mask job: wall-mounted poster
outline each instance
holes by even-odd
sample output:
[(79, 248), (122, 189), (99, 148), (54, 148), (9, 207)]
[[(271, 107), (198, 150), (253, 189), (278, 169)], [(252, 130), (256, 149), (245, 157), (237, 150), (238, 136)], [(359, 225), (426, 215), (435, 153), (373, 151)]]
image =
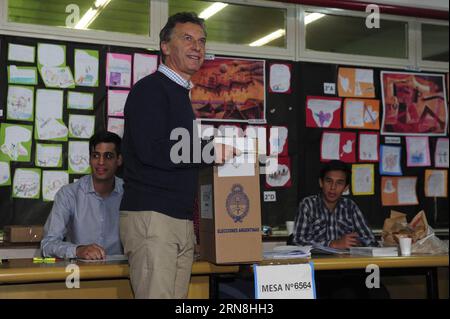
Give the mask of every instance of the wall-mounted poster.
[(217, 57), (213, 60), (206, 60), (200, 70), (192, 77), (192, 81), (195, 85), (191, 92), (192, 107), (197, 118), (215, 121), (224, 121), (247, 122), (250, 120), (261, 120), (265, 122), (265, 60), (260, 60), (238, 59)]
[(341, 98), (334, 98), (315, 96), (307, 96), (306, 103), (306, 127), (334, 128), (341, 128), (341, 115), (340, 117), (341, 109)]
[(444, 75), (419, 73), (414, 73), (382, 71), (381, 78), (383, 105), (382, 134), (389, 135), (446, 135), (448, 123), (447, 108), (447, 97), (445, 91)]
[(372, 69), (349, 68), (345, 68), (341, 67), (338, 71), (338, 95), (341, 97), (356, 97), (371, 98), (375, 97), (374, 77)]

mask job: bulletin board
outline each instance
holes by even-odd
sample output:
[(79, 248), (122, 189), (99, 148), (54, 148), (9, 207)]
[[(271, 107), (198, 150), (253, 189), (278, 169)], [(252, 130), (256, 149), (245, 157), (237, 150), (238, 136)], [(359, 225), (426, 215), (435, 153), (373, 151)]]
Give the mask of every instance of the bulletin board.
[[(245, 129), (246, 125), (265, 126), (268, 145), (272, 128), (280, 128), (286, 136), (285, 146), (275, 155), (281, 167), (289, 167), (289, 179), (279, 184), (273, 183), (264, 175), (260, 175), (262, 225), (285, 227), (285, 221), (295, 219), (299, 202), (302, 198), (319, 192), (318, 178), (322, 160), (321, 143), (324, 132), (342, 132), (357, 135), (362, 131), (379, 132), (379, 128), (370, 127), (362, 129), (353, 127), (349, 120), (349, 127), (343, 127), (345, 119), (342, 110), (346, 97), (338, 94), (338, 71), (345, 65), (288, 61), (241, 57), (219, 56), (224, 59), (241, 59), (250, 65), (251, 69), (244, 68), (247, 74), (237, 78), (236, 91), (251, 86), (246, 75), (251, 74), (252, 80), (266, 88), (263, 99), (251, 97), (240, 101), (239, 113), (228, 103), (209, 103), (209, 99), (198, 99), (206, 103), (197, 106), (195, 111), (206, 116), (215, 116), (214, 121), (203, 123), (214, 125), (237, 125)], [(0, 123), (11, 123), (21, 125), (33, 125), (34, 122), (7, 119), (8, 74), (7, 66), (37, 66), (37, 61), (30, 63), (8, 60), (8, 43), (37, 47), (39, 43), (65, 45), (65, 65), (74, 71), (75, 49), (98, 51), (99, 71), (98, 86), (93, 87), (77, 86), (73, 88), (63, 88), (63, 121), (67, 126), (70, 114), (95, 116), (95, 131), (108, 128), (108, 120), (114, 128), (119, 126), (122, 115), (119, 110), (113, 111), (107, 106), (111, 94), (121, 95), (126, 88), (120, 87), (120, 78), (110, 73), (109, 82), (118, 82), (118, 87), (106, 87), (107, 53), (114, 53), (119, 60), (122, 55), (131, 55), (134, 62), (138, 57), (134, 54), (155, 55), (159, 53), (142, 49), (0, 35), (0, 108), (3, 112), (0, 118)], [(405, 206), (382, 206), (380, 162), (367, 160), (360, 161), (357, 154), (353, 164), (372, 164), (374, 169), (374, 194), (360, 194), (351, 197), (362, 210), (372, 228), (380, 229), (391, 208), (408, 214), (408, 220), (421, 210), (425, 210), (430, 226), (437, 228), (448, 228), (448, 197), (426, 197), (424, 190), (426, 169), (435, 169), (434, 154), (439, 138), (448, 138), (448, 126), (444, 135), (428, 137), (431, 159), (430, 166), (406, 167), (406, 136), (400, 136), (400, 144), (385, 143), (385, 135), (379, 135), (379, 144), (400, 146), (402, 176), (417, 176), (416, 189), (418, 204)], [(0, 186), (0, 227), (13, 224), (44, 224), (51, 209), (53, 201), (44, 201), (41, 196), (37, 199), (12, 198), (12, 186)], [(307, 105), (307, 100), (322, 99), (341, 100), (341, 111), (330, 127), (317, 127)], [(76, 92), (93, 94), (93, 110), (68, 109), (67, 104), (69, 92)], [(373, 69), (374, 91), (364, 98), (380, 100), (377, 111), (381, 117), (383, 110), (380, 77), (381, 71), (396, 71), (385, 69)], [(10, 161), (11, 180), (17, 169), (36, 169), (34, 139), (30, 159), (20, 162)], [(68, 170), (68, 142), (84, 140), (69, 137), (67, 142), (50, 141), (45, 144), (62, 144), (62, 166), (54, 170)], [(31, 85), (35, 90), (47, 88), (39, 75), (36, 84)], [(327, 82), (335, 85), (334, 93), (324, 94), (324, 86)], [(226, 114), (231, 121), (216, 121), (218, 114)], [(69, 174), (69, 183), (83, 175)], [(211, 86), (211, 82), (205, 82), (202, 87), (207, 91)], [(271, 192), (276, 196), (267, 201), (266, 192)], [(329, 119), (325, 116), (316, 122), (323, 124)], [(271, 151), (269, 146), (266, 155), (270, 156)], [(287, 174), (284, 168), (279, 173)], [(375, 112), (375, 103), (371, 110)], [(232, 102), (239, 102), (234, 97)], [(363, 87), (365, 93), (370, 91)]]

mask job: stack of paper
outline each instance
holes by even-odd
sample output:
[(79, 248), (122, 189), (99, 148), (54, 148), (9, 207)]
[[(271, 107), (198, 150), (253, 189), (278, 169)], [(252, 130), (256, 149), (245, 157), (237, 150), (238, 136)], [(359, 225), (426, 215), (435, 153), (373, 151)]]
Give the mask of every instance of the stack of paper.
[(378, 257), (391, 256), (398, 256), (398, 248), (395, 246), (391, 247), (351, 247), (350, 250), (350, 254), (353, 255), (376, 256)]
[(307, 258), (311, 256), (311, 246), (277, 246), (279, 247), (275, 247), (272, 251), (265, 251), (263, 254), (264, 259), (286, 259), (303, 258)]
[(348, 250), (344, 249), (340, 249), (332, 248), (328, 246), (316, 245), (314, 245), (312, 252), (314, 254), (348, 254), (349, 252)]

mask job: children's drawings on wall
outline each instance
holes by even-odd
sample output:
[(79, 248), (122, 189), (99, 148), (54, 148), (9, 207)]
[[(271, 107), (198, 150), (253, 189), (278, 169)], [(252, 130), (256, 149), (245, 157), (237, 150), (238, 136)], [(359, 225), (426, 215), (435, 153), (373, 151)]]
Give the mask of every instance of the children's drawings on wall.
[(406, 139), (407, 163), (407, 167), (427, 166), (431, 166), (429, 146), (429, 141), (428, 137), (412, 137), (408, 136)]
[(341, 113), (341, 98), (332, 98), (312, 96), (308, 96), (306, 102), (306, 126), (309, 127), (332, 128), (341, 128), (340, 118), (341, 119), (340, 113)]
[(353, 164), (352, 167), (352, 194), (356, 196), (359, 195), (374, 195), (374, 164)]
[(438, 138), (436, 143), (435, 154), (435, 166), (438, 168), (448, 168), (449, 166), (449, 138)]
[(380, 150), (380, 155), (381, 159), (380, 164), (380, 175), (402, 175), (401, 160), (401, 146), (381, 145)]
[(321, 142), (321, 161), (340, 160), (349, 163), (354, 163), (356, 160), (356, 134), (348, 132), (323, 132)]
[(344, 102), (344, 128), (368, 129), (379, 130), (379, 101), (374, 99), (351, 99), (347, 98)]
[(416, 190), (417, 177), (391, 177), (383, 176), (381, 179), (382, 206), (397, 206), (418, 205), (418, 200)]
[(13, 180), (13, 187), (12, 198), (21, 198), (40, 199), (41, 169), (33, 169), (17, 168), (15, 172)]
[(375, 132), (360, 132), (359, 135), (359, 161), (372, 162), (379, 162), (379, 134)]
[(444, 82), (444, 75), (416, 73), (381, 71), (381, 79), (384, 114), (382, 124), (382, 134), (391, 135), (425, 135), (429, 136), (444, 135), (447, 133), (448, 122), (447, 105), (447, 97), (445, 93)]
[(448, 170), (436, 170), (427, 169), (425, 172), (425, 197), (448, 197)]
[(356, 97), (371, 98), (375, 97), (374, 77), (372, 69), (350, 68), (340, 67), (338, 71), (338, 95), (341, 97)]

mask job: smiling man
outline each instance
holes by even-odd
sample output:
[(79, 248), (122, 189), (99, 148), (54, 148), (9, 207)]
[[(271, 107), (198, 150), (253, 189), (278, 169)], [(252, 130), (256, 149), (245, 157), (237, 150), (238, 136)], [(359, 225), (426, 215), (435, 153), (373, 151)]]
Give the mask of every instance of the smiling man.
[(74, 183), (62, 187), (56, 194), (52, 209), (44, 228), (44, 237), (41, 243), (42, 254), (47, 257), (94, 259), (105, 259), (106, 255), (122, 254), (122, 248), (119, 236), (119, 208), (123, 192), (123, 180), (115, 176), (116, 171), (122, 163), (121, 149), (121, 138), (114, 133), (102, 131), (94, 135), (89, 142), (91, 175), (84, 176)]
[[(203, 19), (198, 18), (195, 13), (182, 12), (171, 16), (160, 33), (160, 45), (162, 61), (156, 72), (138, 81), (129, 93), (124, 110), (125, 116), (125, 125), (123, 142), (124, 170), (124, 196), (121, 204), (120, 223), (120, 236), (130, 264), (130, 278), (135, 298), (187, 298), (194, 253), (195, 236), (193, 225), (193, 207), (197, 188), (198, 170), (202, 163), (186, 162), (179, 162), (171, 158), (171, 149), (179, 141), (171, 139), (172, 133), (180, 129), (188, 133), (191, 140), (198, 138), (194, 126), (195, 117), (190, 100), (189, 92), (193, 85), (191, 78), (200, 68), (204, 61), (206, 41), (206, 33)], [(231, 154), (226, 148), (220, 155), (216, 150), (215, 162), (223, 162)], [(193, 159), (192, 153), (187, 157)]]
[(351, 172), (346, 164), (340, 161), (330, 161), (324, 165), (320, 173), (319, 183), (322, 193), (304, 198), (301, 202), (298, 209), (298, 214), (295, 222), (293, 242), (299, 245), (318, 245), (341, 249), (347, 249), (353, 246), (378, 246), (374, 236), (367, 224), (365, 219), (361, 211), (355, 203), (349, 198), (342, 197), (343, 193), (348, 190), (351, 178)]

